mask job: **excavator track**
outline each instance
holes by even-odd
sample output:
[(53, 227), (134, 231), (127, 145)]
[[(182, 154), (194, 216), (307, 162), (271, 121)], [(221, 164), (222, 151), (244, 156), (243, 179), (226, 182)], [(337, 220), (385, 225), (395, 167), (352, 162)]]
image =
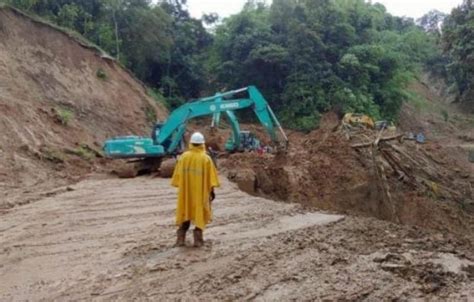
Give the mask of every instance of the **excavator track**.
[(113, 171), (121, 178), (133, 178), (141, 175), (153, 173), (158, 171), (164, 158), (160, 157), (153, 157), (151, 158), (147, 158), (136, 160), (130, 161), (123, 165), (119, 168)]

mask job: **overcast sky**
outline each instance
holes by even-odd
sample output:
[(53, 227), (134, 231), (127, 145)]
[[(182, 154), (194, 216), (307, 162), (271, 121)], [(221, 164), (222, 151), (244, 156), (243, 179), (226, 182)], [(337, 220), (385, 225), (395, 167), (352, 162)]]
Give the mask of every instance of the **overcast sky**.
[[(420, 17), (427, 12), (433, 9), (448, 13), (450, 12), (452, 8), (462, 3), (462, 0), (377, 0), (379, 1), (373, 0), (373, 3), (378, 2), (384, 4), (390, 14), (401, 16), (406, 16), (415, 18), (415, 19)], [(200, 18), (203, 13), (207, 13), (214, 12), (218, 13), (220, 17), (225, 17), (240, 11), (246, 0), (187, 0), (189, 10), (194, 17)], [(271, 0), (267, 0), (267, 4), (271, 2)]]

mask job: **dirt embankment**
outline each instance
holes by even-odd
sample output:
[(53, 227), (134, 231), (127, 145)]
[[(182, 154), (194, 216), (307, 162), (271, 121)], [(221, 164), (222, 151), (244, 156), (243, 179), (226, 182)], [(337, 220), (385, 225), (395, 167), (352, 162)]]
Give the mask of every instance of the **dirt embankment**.
[(41, 185), (53, 181), (55, 186), (66, 183), (94, 170), (103, 141), (108, 137), (121, 134), (146, 134), (155, 117), (164, 118), (167, 112), (147, 95), (145, 87), (114, 61), (106, 57), (98, 50), (49, 25), (28, 17), (11, 8), (3, 7), (0, 11), (0, 190), (7, 192), (1, 203), (0, 207), (8, 206), (15, 202), (14, 195), (19, 192), (23, 193), (33, 186), (38, 190)]
[(412, 83), (409, 88), (416, 101), (406, 102), (403, 105), (399, 121), (400, 127), (403, 131), (422, 132), (432, 141), (436, 142), (445, 152), (447, 157), (456, 162), (454, 166), (462, 166), (474, 174), (474, 165), (468, 161), (468, 155), (469, 150), (474, 150), (474, 115), (466, 113), (467, 111), (461, 108), (456, 103), (452, 103), (452, 99), (443, 91), (448, 88), (442, 88), (442, 84), (432, 85), (438, 81), (427, 76), (421, 81)]

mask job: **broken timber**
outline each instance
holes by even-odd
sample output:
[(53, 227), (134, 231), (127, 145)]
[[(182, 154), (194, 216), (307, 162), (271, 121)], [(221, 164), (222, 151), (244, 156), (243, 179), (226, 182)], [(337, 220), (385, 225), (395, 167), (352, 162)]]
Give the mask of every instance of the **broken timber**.
[[(395, 140), (403, 138), (403, 134), (399, 134), (397, 135), (386, 137), (382, 137), (376, 141), (377, 145), (379, 142)], [(355, 144), (350, 147), (354, 148), (364, 148), (372, 146), (376, 143), (374, 142), (367, 142), (369, 143), (365, 143)]]

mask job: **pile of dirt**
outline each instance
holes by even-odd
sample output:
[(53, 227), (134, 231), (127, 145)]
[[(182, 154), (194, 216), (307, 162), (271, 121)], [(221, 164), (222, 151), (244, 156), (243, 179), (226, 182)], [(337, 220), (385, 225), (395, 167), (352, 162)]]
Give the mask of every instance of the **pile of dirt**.
[[(453, 231), (463, 233), (472, 231), (474, 207), (471, 190), (473, 179), (469, 171), (450, 158), (444, 149), (435, 142), (418, 144), (414, 141), (404, 141), (393, 139), (385, 142), (383, 138), (398, 138), (402, 135), (360, 128), (348, 129), (341, 125), (339, 117), (334, 112), (323, 117), (320, 129), (303, 136), (290, 136), (290, 148), (286, 154), (265, 154), (261, 156), (254, 153), (232, 155), (222, 164), (228, 177), (237, 183), (241, 189), (255, 195), (261, 195), (279, 200), (295, 202), (337, 212), (366, 215), (399, 223)], [(382, 138), (375, 148), (373, 144), (378, 136)]]
[(0, 207), (11, 206), (14, 194), (31, 190), (30, 187), (52, 182), (54, 187), (60, 184), (65, 184), (95, 170), (101, 156), (101, 147), (105, 139), (111, 136), (133, 134), (146, 135), (156, 118), (162, 119), (166, 117), (167, 111), (147, 95), (146, 88), (127, 71), (101, 51), (46, 23), (29, 17), (14, 9), (7, 7), (0, 7), (0, 130), (0, 190), (5, 190), (6, 198), (2, 198)]
[(256, 153), (234, 154), (222, 164), (231, 180), (235, 180), (240, 187), (251, 194), (260, 194), (281, 200), (294, 201), (313, 206), (313, 199), (318, 199), (318, 205), (324, 208), (332, 208), (332, 201), (336, 192), (341, 192), (355, 187), (359, 184), (367, 183), (367, 177), (360, 168), (360, 164), (353, 155), (354, 152), (338, 133), (326, 130), (337, 126), (337, 117), (326, 116), (320, 129), (302, 137), (290, 138), (290, 146), (287, 154), (264, 154), (259, 157)]

